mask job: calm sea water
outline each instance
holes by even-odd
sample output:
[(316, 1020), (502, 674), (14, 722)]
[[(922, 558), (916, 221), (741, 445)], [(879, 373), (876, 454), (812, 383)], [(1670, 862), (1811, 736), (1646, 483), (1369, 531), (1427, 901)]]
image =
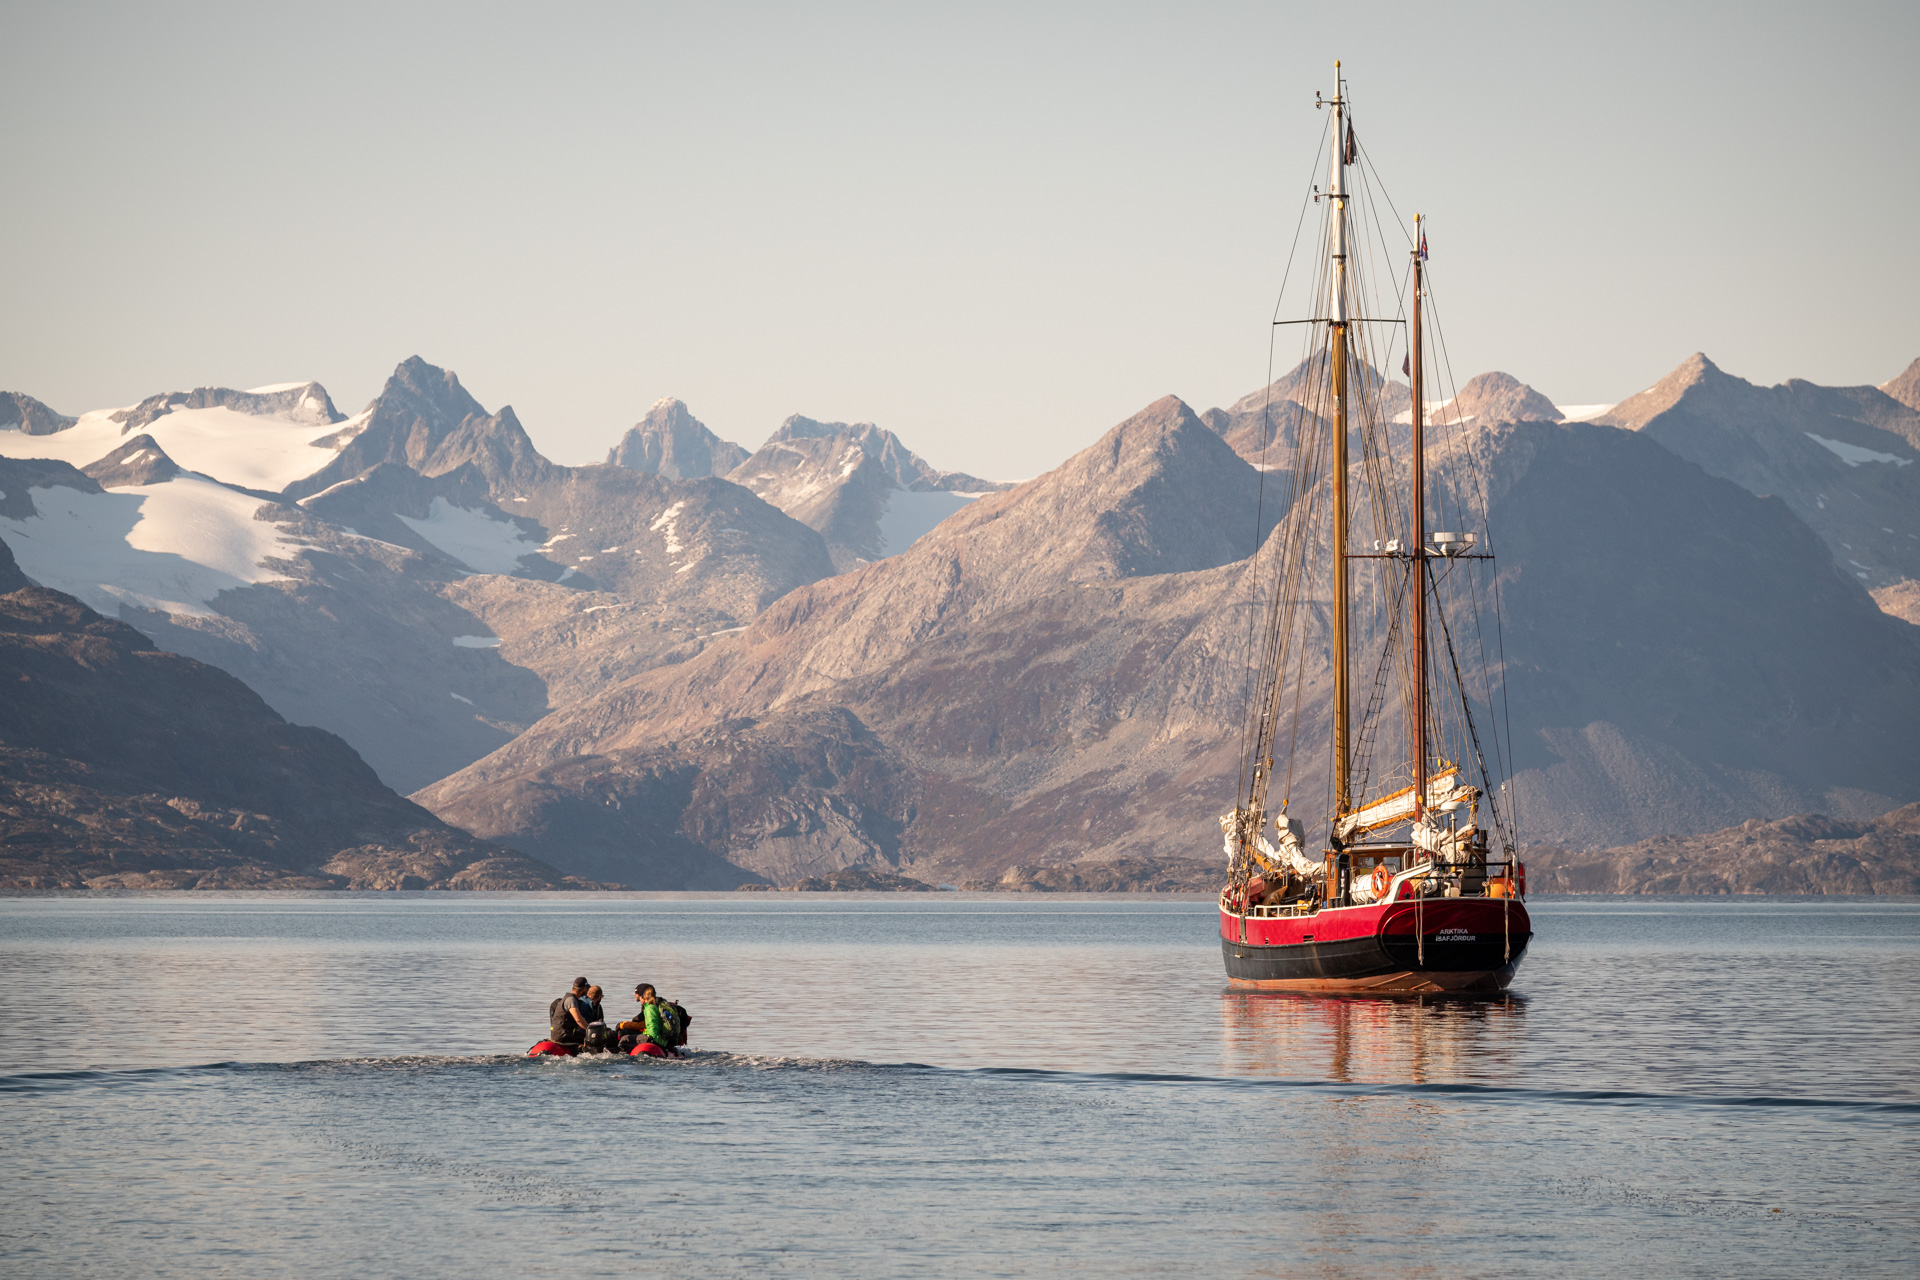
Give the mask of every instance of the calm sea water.
[[(183, 895), (0, 899), (0, 1264), (8, 1275), (1167, 1275), (1901, 1275), (1920, 1268), (1920, 901), (1535, 899), (1536, 943), (1511, 994), (1495, 1000), (1420, 1001), (1236, 994), (1225, 990), (1211, 902), (1167, 899), (852, 895)], [(610, 1013), (645, 979), (690, 1007), (697, 1053), (686, 1061), (525, 1060), (551, 1000), (577, 972), (606, 986)]]

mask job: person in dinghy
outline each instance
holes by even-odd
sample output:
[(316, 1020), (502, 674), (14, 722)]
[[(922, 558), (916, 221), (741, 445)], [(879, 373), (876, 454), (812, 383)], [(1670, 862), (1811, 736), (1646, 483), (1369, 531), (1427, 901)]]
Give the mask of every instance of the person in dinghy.
[(568, 992), (550, 1003), (548, 1036), (529, 1049), (528, 1057), (610, 1053), (660, 1057), (680, 1056), (687, 1041), (687, 1027), (691, 1018), (682, 1005), (660, 998), (652, 984), (642, 983), (635, 988), (635, 1000), (641, 1004), (640, 1016), (611, 1029), (605, 1024), (600, 1002), (601, 989), (578, 977)]
[(652, 984), (642, 983), (635, 987), (635, 1000), (640, 1003), (639, 1018), (619, 1023), (620, 1047), (632, 1056), (649, 1056), (668, 1057), (679, 1056), (687, 1038), (687, 1025), (691, 1018), (682, 1006), (660, 997)]
[(613, 1052), (617, 1044), (617, 1036), (605, 1024), (600, 1002), (601, 988), (592, 984), (583, 976), (575, 979), (568, 992), (550, 1003), (548, 1035), (528, 1051), (528, 1056), (574, 1056), (580, 1053)]

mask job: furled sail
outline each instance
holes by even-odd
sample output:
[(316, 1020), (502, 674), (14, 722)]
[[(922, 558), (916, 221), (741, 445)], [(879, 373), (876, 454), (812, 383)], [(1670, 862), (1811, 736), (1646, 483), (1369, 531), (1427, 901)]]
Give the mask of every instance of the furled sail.
[[(1415, 804), (1414, 787), (1408, 786), (1372, 802), (1338, 819), (1334, 825), (1334, 835), (1343, 841), (1404, 821), (1414, 816)], [(1452, 801), (1468, 803), (1478, 798), (1478, 791), (1473, 787), (1460, 785), (1459, 766), (1450, 766), (1427, 780), (1426, 807), (1431, 809)]]
[(1412, 843), (1418, 848), (1431, 854), (1443, 864), (1457, 865), (1468, 861), (1468, 851), (1479, 833), (1477, 828), (1470, 825), (1452, 831), (1423, 820), (1412, 826)]
[[(1246, 843), (1247, 852), (1263, 871), (1270, 873), (1284, 871), (1304, 877), (1313, 876), (1322, 870), (1321, 864), (1307, 857), (1303, 848), (1304, 827), (1300, 820), (1282, 815), (1275, 818), (1275, 826), (1280, 840), (1277, 848), (1259, 831), (1253, 832)], [(1220, 824), (1225, 834), (1225, 850), (1230, 866), (1234, 860), (1238, 847), (1237, 834), (1244, 820), (1244, 810), (1237, 809), (1221, 816)]]

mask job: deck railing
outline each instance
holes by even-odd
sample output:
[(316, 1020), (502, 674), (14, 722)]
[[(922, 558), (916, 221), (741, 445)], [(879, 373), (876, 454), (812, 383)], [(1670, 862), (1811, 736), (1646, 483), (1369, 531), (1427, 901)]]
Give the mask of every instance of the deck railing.
[[(1426, 862), (1395, 875), (1385, 899), (1343, 905), (1371, 905), (1380, 901), (1412, 901), (1417, 897), (1436, 899), (1524, 897), (1524, 892), (1514, 889), (1514, 874), (1518, 859), (1458, 865)], [(1218, 904), (1225, 913), (1252, 918), (1290, 918), (1313, 915), (1333, 905), (1318, 898), (1268, 905), (1258, 905), (1242, 910), (1232, 901), (1233, 887), (1223, 888)], [(1424, 886), (1424, 892), (1408, 890), (1413, 886)], [(1505, 892), (1495, 892), (1495, 885), (1505, 886)], [(1375, 855), (1375, 862), (1392, 855)]]

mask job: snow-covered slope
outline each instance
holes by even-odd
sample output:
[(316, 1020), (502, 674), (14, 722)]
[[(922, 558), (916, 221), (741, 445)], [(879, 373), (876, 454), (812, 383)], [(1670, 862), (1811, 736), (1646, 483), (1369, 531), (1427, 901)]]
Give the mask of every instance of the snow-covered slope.
[(263, 501), (196, 475), (182, 475), (160, 483), (107, 490), (77, 471), (36, 477), (42, 482), (22, 485), (4, 470), (9, 499), (0, 508), (0, 534), (11, 545), (22, 570), (41, 585), (73, 595), (107, 616), (117, 616), (121, 605), (198, 617), (214, 616), (210, 605), (222, 591), (286, 577), (273, 561), (285, 561), (304, 548), (278, 525), (255, 518)]
[(939, 471), (908, 449), (894, 433), (869, 424), (822, 423), (794, 414), (751, 456), (726, 477), (823, 535), (839, 571), (898, 554), (974, 498), (1011, 487), (960, 473)]
[(181, 466), (228, 485), (274, 493), (328, 465), (365, 422), (365, 416), (344, 422), (319, 384), (309, 382), (247, 392), (213, 388), (155, 397), (131, 407), (90, 411), (65, 428), (47, 433), (28, 433), (25, 422), (0, 429), (0, 457), (57, 459), (81, 468), (116, 450), (131, 436), (147, 433)]

